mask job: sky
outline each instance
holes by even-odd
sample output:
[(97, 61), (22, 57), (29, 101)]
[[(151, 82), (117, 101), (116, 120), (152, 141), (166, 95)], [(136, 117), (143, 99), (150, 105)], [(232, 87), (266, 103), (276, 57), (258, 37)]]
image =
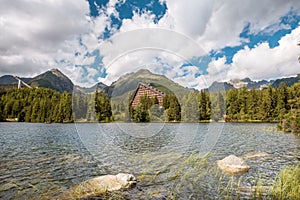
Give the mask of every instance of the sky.
[(154, 73), (162, 74), (186, 87), (200, 89), (208, 87), (213, 81), (227, 81), (232, 79), (249, 77), (253, 80), (269, 79), (292, 76), (300, 73), (300, 65), (297, 60), (300, 55), (300, 46), (296, 45), (300, 42), (300, 0), (294, 0), (155, 0), (151, 1), (141, 0), (16, 0), (0, 0), (0, 75), (11, 74), (23, 77), (32, 77), (53, 68), (58, 68), (72, 80), (75, 84), (88, 87), (98, 82), (102, 82), (108, 85), (126, 73), (134, 72), (142, 68), (148, 69)]

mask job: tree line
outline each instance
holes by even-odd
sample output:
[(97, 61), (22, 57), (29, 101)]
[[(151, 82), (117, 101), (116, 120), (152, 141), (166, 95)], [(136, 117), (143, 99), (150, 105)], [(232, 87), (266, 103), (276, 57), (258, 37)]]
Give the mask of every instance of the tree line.
[(28, 87), (23, 89), (16, 89), (5, 91), (6, 90), (0, 91), (0, 121), (11, 120), (21, 122), (39, 122), (43, 123), (45, 122), (49, 123), (54, 122), (58, 123), (69, 122), (73, 122), (74, 118), (78, 120), (93, 121), (106, 122), (113, 121), (110, 100), (104, 91), (100, 92), (97, 91), (93, 94), (74, 93), (73, 96), (67, 92), (61, 93), (52, 89), (42, 88), (29, 89)]
[(72, 111), (72, 101), (70, 93), (66, 92), (62, 93), (49, 89), (43, 88), (39, 88), (33, 89), (25, 88), (20, 90), (16, 89), (7, 91), (0, 91), (0, 120), (3, 121), (6, 119), (15, 119), (20, 122), (56, 122), (60, 123), (65, 122), (73, 122)]
[(181, 120), (181, 109), (180, 104), (177, 98), (174, 94), (172, 95), (166, 95), (163, 99), (163, 107), (159, 106), (159, 102), (157, 97), (151, 98), (146, 95), (142, 96), (141, 95), (138, 105), (134, 106), (133, 107), (130, 100), (129, 103), (129, 115), (131, 119), (132, 120), (136, 122), (160, 122), (164, 121), (173, 122), (177, 122)]
[(130, 115), (133, 120), (137, 122), (158, 121), (176, 121), (193, 122), (213, 120), (214, 121), (241, 122), (279, 122), (286, 119), (285, 126), (290, 126), (292, 120), (294, 125), (300, 127), (299, 113), (300, 105), (300, 83), (297, 83), (290, 87), (288, 87), (285, 83), (281, 83), (277, 89), (270, 86), (264, 90), (248, 89), (244, 87), (240, 89), (231, 89), (225, 92), (210, 92), (203, 90), (199, 92), (194, 91), (190, 91), (189, 94), (180, 98), (173, 94), (165, 96), (163, 100), (163, 107), (159, 108), (158, 105), (158, 101), (145, 96), (141, 97), (139, 104), (133, 108), (130, 108)]
[(256, 90), (254, 89), (248, 90), (245, 88), (238, 90), (229, 90), (226, 95), (226, 111), (225, 120), (230, 121), (240, 120), (243, 121), (255, 121), (255, 120), (267, 122), (280, 121), (284, 119), (295, 109), (299, 109), (298, 104), (293, 103), (296, 99), (300, 97), (300, 93), (299, 82), (289, 88), (285, 83), (281, 83), (278, 88), (274, 88), (270, 86), (264, 90)]
[(239, 121), (251, 122), (255, 121), (268, 122), (277, 122), (281, 121), (280, 127), (284, 130), (291, 131), (299, 131), (300, 123), (300, 82), (299, 82), (290, 87), (283, 83), (277, 88), (269, 87), (263, 90), (247, 89), (246, 87), (239, 89), (232, 89), (225, 92), (210, 92), (203, 90), (199, 92), (191, 91), (183, 97), (179, 97), (174, 94), (169, 94), (164, 97), (162, 106), (159, 106), (157, 98), (150, 98), (145, 95), (141, 97), (139, 104), (132, 108), (130, 100), (128, 105), (123, 104), (125, 102), (113, 103), (104, 91), (89, 94), (77, 93), (72, 95), (66, 92), (62, 93), (49, 89), (43, 88), (29, 89), (25, 88), (20, 90), (0, 91), (0, 121), (11, 118), (16, 118), (21, 122), (70, 122), (77, 120), (108, 122), (115, 121), (114, 116), (123, 116), (119, 118), (125, 121), (146, 122), (164, 121), (171, 122), (192, 122), (207, 121), (211, 120), (232, 122)]
[[(173, 94), (167, 94), (163, 99), (163, 103), (161, 107), (159, 105), (157, 97), (153, 98), (149, 98), (147, 95), (141, 96), (138, 105), (134, 106), (131, 105), (131, 101), (129, 101), (129, 111), (131, 119), (136, 122), (165, 122), (178, 122), (182, 121), (189, 122), (197, 122), (201, 119), (202, 120), (209, 120), (211, 107), (209, 99), (209, 93), (202, 91), (199, 95), (194, 91), (188, 94), (188, 95), (181, 98)], [(198, 101), (202, 103), (198, 104)]]

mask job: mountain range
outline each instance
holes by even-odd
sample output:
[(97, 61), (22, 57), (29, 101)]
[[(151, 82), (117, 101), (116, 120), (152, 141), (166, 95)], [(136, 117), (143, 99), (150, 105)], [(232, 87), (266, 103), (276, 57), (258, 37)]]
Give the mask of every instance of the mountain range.
[[(37, 87), (48, 88), (61, 92), (72, 92), (73, 90), (74, 85), (72, 81), (65, 75), (60, 71), (57, 69), (52, 69), (32, 78), (24, 78), (20, 77), (20, 79), (32, 87)], [(1, 86), (8, 85), (18, 84), (18, 80), (12, 75), (5, 75), (1, 77), (0, 78), (0, 82)]]
[(279, 88), (280, 83), (284, 83), (288, 86), (291, 86), (297, 82), (300, 81), (300, 74), (297, 75), (297, 76), (285, 78), (281, 78), (274, 80), (266, 80), (254, 81), (249, 78), (239, 79), (233, 79), (228, 81), (222, 82), (213, 82), (212, 85), (206, 90), (213, 92), (225, 90), (226, 91), (230, 89), (239, 89), (243, 87), (247, 87), (249, 89), (253, 88), (256, 89), (262, 89), (266, 88), (270, 85), (275, 88)]
[(137, 87), (139, 83), (140, 82), (149, 83), (153, 86), (165, 93), (167, 94), (169, 93), (173, 93), (177, 95), (182, 96), (188, 93), (189, 89), (182, 86), (167, 78), (166, 76), (162, 75), (155, 74), (146, 69), (142, 69), (135, 72), (129, 73), (122, 76), (116, 81), (114, 82), (109, 86), (105, 88), (104, 89), (108, 95), (108, 96), (112, 97), (115, 101), (119, 101), (125, 98), (128, 98), (128, 95), (133, 94)]
[[(57, 69), (52, 69), (32, 78), (19, 78), (24, 82), (33, 87), (37, 87), (50, 88), (56, 90), (60, 92), (73, 92), (73, 89), (85, 93), (90, 93), (96, 90), (105, 90), (108, 95), (118, 99), (127, 98), (126, 94), (127, 95), (134, 92), (139, 82), (144, 82), (153, 84), (157, 88), (166, 93), (171, 92), (177, 95), (183, 95), (192, 89), (184, 87), (162, 75), (155, 74), (146, 69), (142, 69), (135, 72), (129, 73), (122, 76), (116, 81), (109, 86), (106, 85), (100, 82), (89, 88), (82, 87), (74, 85), (72, 81), (65, 75)], [(232, 89), (235, 88), (247, 87), (249, 89), (253, 88), (258, 89), (262, 89), (267, 87), (270, 85), (275, 88), (279, 87), (280, 83), (283, 82), (290, 86), (299, 81), (300, 81), (300, 73), (297, 76), (267, 81), (267, 80), (254, 81), (249, 78), (239, 79), (235, 79), (224, 82), (213, 82), (211, 86), (207, 90), (212, 92)], [(0, 86), (18, 84), (18, 80), (12, 75), (5, 75), (0, 78)], [(167, 89), (170, 91), (163, 91)]]

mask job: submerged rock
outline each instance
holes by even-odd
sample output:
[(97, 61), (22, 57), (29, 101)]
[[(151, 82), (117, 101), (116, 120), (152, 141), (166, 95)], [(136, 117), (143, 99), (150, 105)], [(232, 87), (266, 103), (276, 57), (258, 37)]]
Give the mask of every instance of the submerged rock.
[(267, 196), (272, 190), (272, 186), (252, 186), (248, 187), (239, 187), (238, 189), (240, 194), (243, 194), (249, 196), (255, 194), (258, 196), (260, 195), (266, 197), (267, 197)]
[(110, 192), (119, 190), (129, 188), (135, 185), (136, 183), (136, 178), (131, 174), (120, 173), (116, 175), (106, 175), (97, 177), (83, 182), (70, 188), (60, 199), (79, 199), (86, 198), (103, 194), (107, 192)]
[(221, 160), (218, 160), (217, 163), (220, 169), (225, 173), (230, 174), (228, 175), (242, 174), (248, 171), (250, 168), (245, 162), (244, 160), (234, 155), (230, 155)]
[(266, 158), (271, 157), (271, 155), (267, 153), (263, 152), (252, 152), (254, 153), (249, 153), (243, 156), (243, 159), (246, 160), (253, 160), (262, 158)]

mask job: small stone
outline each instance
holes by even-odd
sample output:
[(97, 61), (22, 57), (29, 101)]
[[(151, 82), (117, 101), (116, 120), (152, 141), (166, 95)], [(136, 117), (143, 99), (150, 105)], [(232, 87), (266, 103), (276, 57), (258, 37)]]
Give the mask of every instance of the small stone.
[(217, 163), (220, 169), (225, 173), (231, 175), (242, 174), (248, 171), (250, 168), (245, 162), (244, 160), (234, 155), (230, 155), (221, 160), (218, 160)]

